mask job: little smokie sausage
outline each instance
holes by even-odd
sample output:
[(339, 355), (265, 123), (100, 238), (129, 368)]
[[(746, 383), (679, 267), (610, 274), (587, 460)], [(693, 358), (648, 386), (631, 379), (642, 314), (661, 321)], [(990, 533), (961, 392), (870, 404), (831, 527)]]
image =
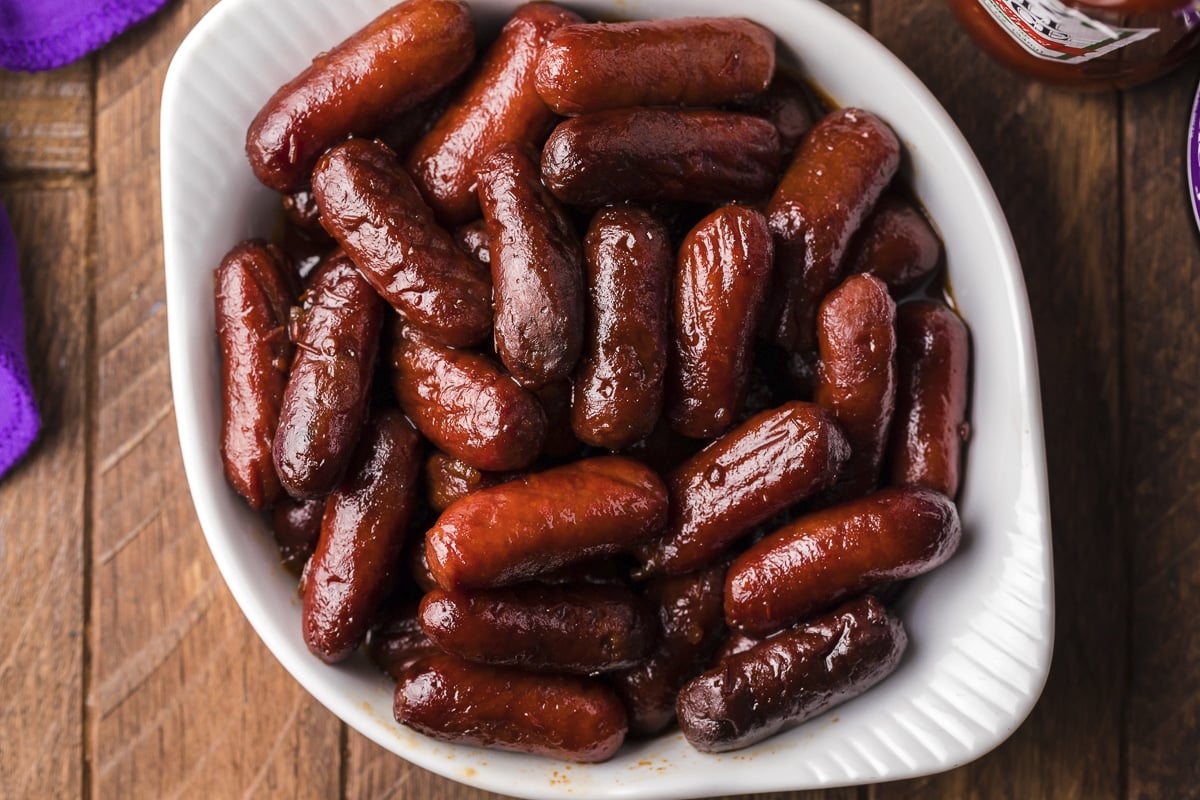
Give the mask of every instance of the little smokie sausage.
[(712, 563), (742, 536), (784, 509), (833, 485), (851, 453), (846, 440), (831, 416), (813, 404), (795, 401), (754, 416), (676, 468), (666, 479), (670, 501), (670, 518), (663, 536), (640, 550), (646, 574), (682, 574)]
[(425, 537), (429, 567), (439, 585), (446, 590), (493, 587), (518, 583), (565, 566), (628, 551), (659, 531), (667, 519), (667, 492), (660, 478), (648, 468), (627, 458), (609, 456), (586, 459), (471, 494), (447, 509)]
[(519, 145), (504, 145), (483, 161), (478, 174), (478, 192), (491, 243), (491, 268), (494, 290), (496, 350), (508, 370), (521, 384), (537, 388), (569, 376), (581, 352), (584, 326), (584, 296), (581, 247), (569, 219), (542, 184), (537, 166)]
[(690, 745), (703, 752), (724, 752), (747, 747), (787, 727), (795, 726), (866, 691), (894, 671), (907, 647), (907, 636), (901, 622), (873, 598), (865, 597), (845, 604), (834, 612), (765, 641), (748, 650), (723, 659), (718, 666), (694, 679), (678, 694), (677, 709), (681, 729)]
[(251, 123), (246, 137), (246, 150), (252, 169), (260, 181), (277, 191), (286, 192), (301, 188), (307, 182), (314, 163), (325, 149), (351, 134), (373, 133), (390, 118), (416, 106), (456, 79), (469, 66), (475, 55), (474, 31), (467, 6), (456, 0), (409, 0), (391, 8), (348, 39), (317, 58), (301, 74), (277, 90)]
[(728, 572), (725, 596), (726, 620), (731, 626), (755, 635), (770, 634), (883, 582), (913, 577), (941, 565), (953, 554), (961, 538), (961, 526), (954, 502), (940, 493), (919, 487), (885, 488), (866, 497), (803, 516), (756, 543), (735, 561)]
[(560, 115), (578, 115), (601, 110), (637, 106), (711, 106), (764, 91), (775, 71), (775, 37), (768, 29), (742, 18), (686, 18), (645, 21), (569, 25), (553, 33), (537, 67), (536, 87), (543, 100)]
[(272, 511), (272, 532), (279, 549), (282, 562), (289, 572), (298, 575), (314, 551), (319, 538), (321, 522), (325, 506), (325, 498), (314, 498), (303, 500), (297, 500), (285, 495), (275, 506)]
[(915, 484), (929, 487), (953, 498), (958, 492), (962, 447), (967, 435), (966, 412), (968, 390), (969, 340), (966, 326), (954, 311), (938, 303), (919, 301), (901, 305), (897, 315), (899, 385), (890, 451), (891, 481), (897, 484)]
[(575, 375), (571, 415), (573, 431), (580, 440), (594, 446), (618, 451), (649, 435), (661, 413), (668, 346), (669, 308), (669, 283), (673, 268), (673, 256), (667, 231), (653, 216), (638, 208), (620, 207), (601, 210), (593, 219), (585, 239), (589, 307), (587, 339), (583, 358)]
[(928, 221), (914, 204), (895, 193), (889, 193), (883, 197), (856, 237), (846, 257), (847, 274), (859, 273), (871, 275), (883, 281), (894, 297), (899, 297), (914, 289), (934, 271), (941, 257), (941, 243)]
[(882, 281), (866, 275), (853, 275), (826, 297), (820, 308), (818, 318), (818, 350), (819, 356), (815, 402), (830, 412), (844, 431), (850, 446), (850, 458), (845, 466), (835, 494), (848, 498), (859, 496), (873, 490), (878, 483), (880, 467), (895, 406), (896, 374), (895, 354), (896, 350), (895, 305)]
[(631, 736), (652, 737), (668, 726), (674, 718), (676, 697), (680, 688), (703, 670), (724, 630), (722, 595), (725, 569), (723, 565), (688, 575), (659, 580), (652, 584), (647, 592), (658, 608), (659, 643), (642, 663), (611, 676), (610, 681), (626, 705)]
[(751, 115), (723, 111), (634, 108), (600, 112), (564, 121), (555, 128), (543, 148), (541, 167), (546, 185), (561, 202), (595, 208), (607, 204), (669, 202), (716, 203), (759, 200), (770, 193), (777, 179), (780, 162), (779, 136), (772, 123)]
[(417, 613), (417, 604), (412, 602), (397, 604), (383, 613), (383, 617), (368, 633), (365, 644), (366, 651), (370, 661), (398, 682), (410, 666), (426, 656), (439, 654), (441, 650), (425, 633), (420, 624)]
[(627, 729), (626, 714), (619, 699), (599, 681), (585, 677), (531, 673), (515, 669), (472, 663), (448, 654), (425, 657), (408, 668), (397, 685), (393, 710), (396, 721), (437, 740), (533, 754), (576, 762), (597, 763), (613, 757), (623, 743)]
[(284, 493), (272, 461), (272, 445), (277, 431), (293, 349), (286, 329), (295, 290), (279, 250), (260, 242), (249, 241), (239, 244), (225, 256), (215, 274), (216, 325), (221, 357), (222, 415), (221, 457), (227, 482), (255, 509), (272, 506)]
[(349, 461), (363, 425), (383, 317), (384, 304), (345, 255), (340, 253), (321, 268), (308, 292), (296, 342), (296, 353), (283, 399), (280, 423), (273, 445), (274, 463), (282, 484), (293, 497), (304, 498), (327, 494), (336, 486)]
[(466, 252), (482, 264), (490, 267), (491, 260), (490, 249), (491, 244), (485, 221), (480, 219), (457, 229), (454, 234), (455, 241)]
[(768, 287), (772, 265), (772, 239), (763, 215), (747, 207), (725, 206), (706, 217), (688, 234), (679, 250), (674, 299), (674, 321), (671, 359), (667, 373), (667, 415), (674, 429), (687, 436), (705, 438), (722, 434), (736, 422), (745, 398), (753, 355), (754, 335)]
[(816, 310), (823, 297), (840, 282), (844, 256), (851, 239), (899, 168), (900, 144), (891, 129), (876, 116), (856, 108), (836, 110), (816, 123), (803, 141), (768, 206), (767, 214), (776, 245), (776, 265), (772, 298), (764, 321), (767, 338), (790, 352), (809, 354), (815, 349)]
[(433, 590), (422, 600), (419, 611), (422, 627), (430, 638), (444, 650), (471, 661), (516, 667), (533, 671), (588, 675), (630, 667), (647, 655), (655, 641), (654, 622), (644, 606), (632, 592), (622, 587), (580, 584), (551, 586), (540, 583), (528, 583), (510, 587), (472, 592)]
[(493, 360), (482, 354), (447, 347), (406, 326), (395, 326), (401, 329), (394, 338), (391, 357), (393, 387), (402, 408), (422, 433), (439, 449), (481, 470), (500, 471), (521, 469), (537, 458), (546, 435), (546, 416), (537, 398), (504, 373)]
[(355, 138), (329, 150), (318, 162), (313, 174), (313, 190), (320, 210), (322, 223), (350, 256), (374, 289), (413, 325), (451, 346), (462, 347), (480, 343), (491, 327), (491, 286), (487, 270), (458, 247), (450, 233), (438, 226), (420, 194), (391, 151), (380, 143)]
[(415, 146), (406, 163), (423, 195), (444, 223), (458, 226), (478, 216), (479, 208), (475, 192), (476, 172), (483, 159), (505, 142), (538, 146), (556, 118), (534, 90), (534, 72), (548, 37), (563, 26), (583, 21), (578, 15), (547, 2), (522, 4), (504, 26), (467, 85), (434, 126)]
[(482, 471), (455, 457), (442, 452), (435, 452), (427, 459), (425, 472), (427, 489), (427, 501), (433, 510), (440, 513), (456, 501), (475, 491), (505, 482), (517, 476), (507, 473)]
[(738, 109), (761, 117), (771, 122), (779, 133), (781, 153), (785, 158), (790, 157), (804, 136), (811, 128), (817, 115), (816, 104), (811, 92), (800, 79), (778, 72), (766, 91), (737, 105)]
[(407, 527), (417, 499), (421, 441), (415, 429), (397, 409), (377, 410), (365, 429), (345, 481), (327, 500), (319, 541), (307, 574), (303, 607), (303, 636), (310, 651), (329, 664), (342, 660), (361, 644), (375, 614), (391, 589)]

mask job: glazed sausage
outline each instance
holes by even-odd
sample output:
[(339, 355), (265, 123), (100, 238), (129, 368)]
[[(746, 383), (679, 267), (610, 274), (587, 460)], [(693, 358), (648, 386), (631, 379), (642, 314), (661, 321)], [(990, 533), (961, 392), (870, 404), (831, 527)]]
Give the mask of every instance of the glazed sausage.
[(961, 538), (961, 527), (954, 503), (942, 494), (918, 487), (885, 488), (866, 497), (801, 517), (758, 542), (736, 560), (728, 572), (725, 596), (726, 620), (731, 626), (755, 635), (765, 635), (801, 620), (885, 581), (914, 577), (941, 565), (953, 554)]
[(277, 431), (293, 349), (286, 329), (295, 289), (278, 249), (257, 241), (246, 241), (236, 246), (223, 259), (215, 274), (216, 325), (221, 357), (222, 415), (221, 457), (226, 481), (255, 509), (272, 506), (284, 493), (272, 461), (272, 444)]
[(877, 487), (881, 463), (895, 406), (896, 380), (896, 353), (895, 305), (882, 281), (866, 275), (853, 275), (826, 297), (818, 313), (818, 341), (819, 363), (815, 402), (831, 413), (843, 430), (850, 445), (850, 458), (845, 466), (835, 494), (847, 499), (867, 493)]
[(323, 265), (306, 296), (305, 309), (297, 330), (296, 353), (284, 394), (279, 427), (273, 445), (274, 464), (282, 484), (294, 498), (313, 497), (329, 493), (336, 486), (349, 461), (363, 425), (383, 317), (383, 304), (346, 255), (340, 254)]
[(318, 162), (313, 174), (313, 189), (325, 228), (342, 245), (374, 289), (414, 326), (452, 347), (476, 345), (486, 337), (492, 323), (490, 279), (485, 268), (457, 247), (451, 235), (436, 224), (428, 207), (392, 152), (380, 143), (355, 138), (329, 150)]
[(341, 661), (360, 645), (376, 612), (387, 597), (417, 496), (421, 444), (419, 434), (397, 409), (377, 410), (364, 431), (345, 481), (327, 500), (319, 542), (308, 571), (303, 604), (303, 635), (309, 650), (328, 664)]
[(481, 354), (449, 348), (406, 326), (393, 340), (391, 359), (393, 387), (401, 407), (419, 429), (436, 447), (480, 470), (500, 471), (521, 469), (531, 463), (540, 453), (546, 434), (546, 416), (536, 397), (513, 381), (493, 360)]
[(562, 567), (607, 555), (628, 551), (663, 528), (667, 512), (667, 492), (660, 478), (645, 466), (624, 457), (608, 456), (586, 459), (471, 494), (448, 508), (425, 537), (429, 566), (439, 585), (446, 590), (488, 588), (517, 583)]
[(779, 137), (772, 123), (754, 116), (725, 111), (634, 108), (600, 112), (564, 121), (555, 128), (543, 148), (541, 167), (546, 186), (563, 203), (592, 207), (619, 203), (756, 201), (769, 194), (777, 179), (780, 162)]
[(570, 25), (553, 33), (537, 67), (536, 87), (544, 102), (556, 112), (566, 116), (634, 106), (711, 106), (764, 91), (775, 71), (775, 36), (768, 30), (748, 20), (731, 18), (687, 18), (646, 21)]
[(962, 446), (967, 436), (966, 411), (968, 391), (969, 341), (967, 328), (955, 311), (936, 303), (920, 301), (901, 305), (897, 315), (899, 381), (895, 419), (890, 447), (891, 481), (896, 484), (915, 484), (934, 489), (953, 498), (958, 492)]
[(486, 221), (479, 219), (456, 230), (454, 235), (455, 240), (462, 249), (482, 264), (488, 266), (490, 271), (491, 256), (490, 251), (491, 241), (487, 232)]
[(927, 219), (913, 203), (894, 193), (885, 194), (854, 240), (846, 257), (847, 272), (851, 274), (860, 273), (874, 276), (886, 283), (893, 297), (900, 297), (914, 289), (934, 271), (941, 257), (941, 243)]
[(713, 660), (714, 664), (719, 663), (727, 658), (747, 651), (762, 643), (765, 639), (758, 637), (752, 637), (741, 631), (730, 631), (718, 648)]
[(738, 539), (779, 512), (833, 485), (851, 452), (844, 436), (830, 414), (812, 404), (795, 400), (751, 418), (675, 469), (666, 479), (671, 513), (664, 535), (640, 550), (644, 573), (680, 575), (714, 562)]
[(776, 243), (776, 271), (764, 326), (767, 339), (793, 353), (809, 354), (815, 349), (816, 310), (821, 301), (841, 280), (845, 252), (851, 239), (899, 168), (900, 144), (891, 129), (876, 116), (856, 108), (838, 109), (816, 123), (803, 141), (769, 204), (767, 214)]
[(288, 571), (298, 575), (314, 551), (319, 537), (322, 518), (325, 506), (325, 498), (298, 500), (284, 495), (272, 510), (272, 533), (280, 551), (281, 561)]
[(305, 187), (293, 192), (282, 195), (281, 203), (286, 221), (307, 236), (328, 239), (328, 235), (321, 226), (319, 218), (319, 210), (310, 187)]
[(747, 747), (789, 727), (795, 726), (868, 690), (895, 670), (908, 644), (902, 623), (873, 598), (867, 597), (847, 603), (832, 613), (770, 639), (746, 651), (723, 659), (716, 667), (693, 680), (679, 693), (677, 708), (680, 727), (690, 745), (703, 752), (724, 752)]
[(392, 7), (348, 39), (318, 57), (301, 74), (277, 90), (255, 117), (247, 132), (246, 150), (252, 169), (262, 183), (282, 193), (300, 189), (308, 180), (312, 167), (322, 152), (348, 135), (372, 133), (390, 117), (411, 109), (456, 79), (472, 62), (475, 52), (474, 31), (467, 6), (456, 0), (409, 0)]
[(518, 382), (535, 388), (568, 377), (579, 357), (583, 341), (584, 307), (581, 247), (571, 224), (553, 197), (543, 187), (535, 162), (517, 145), (503, 145), (482, 162), (478, 175), (478, 194), (491, 241), (491, 268), (494, 287), (496, 349), (504, 365)]
[(687, 436), (703, 438), (720, 435), (736, 422), (745, 398), (753, 355), (754, 335), (769, 284), (772, 261), (772, 238), (761, 213), (741, 206), (725, 206), (705, 218), (688, 234), (679, 251), (675, 290), (672, 356), (667, 373), (667, 415), (674, 429)]
[(611, 676), (611, 683), (626, 705), (631, 736), (651, 737), (667, 727), (674, 720), (676, 695), (682, 686), (703, 670), (724, 630), (722, 595), (725, 569), (724, 565), (700, 572), (656, 581), (647, 592), (658, 608), (659, 641), (652, 653), (640, 664)]
[(627, 729), (625, 710), (612, 691), (596, 680), (582, 677), (531, 673), (509, 668), (471, 663), (449, 654), (425, 657), (409, 667), (397, 684), (394, 706), (395, 720), (418, 732), (441, 741), (487, 747), (585, 763), (602, 762), (612, 757), (623, 743)]
[(425, 633), (420, 624), (417, 614), (417, 603), (402, 603), (387, 612), (381, 620), (369, 631), (365, 643), (366, 652), (370, 661), (395, 680), (400, 680), (407, 669), (423, 657), (440, 653), (440, 649)]
[(433, 511), (442, 512), (454, 502), (477, 490), (497, 485), (515, 477), (507, 473), (489, 472), (478, 469), (457, 458), (439, 451), (432, 454), (427, 461), (425, 471), (428, 502)]
[(482, 161), (501, 144), (539, 145), (553, 123), (554, 115), (539, 98), (534, 86), (534, 72), (549, 35), (566, 25), (583, 21), (578, 15), (549, 3), (530, 3), (520, 6), (506, 24), (460, 95), (454, 100), (429, 133), (417, 143), (405, 164), (427, 201), (446, 225), (461, 225), (478, 216), (479, 206), (475, 193), (476, 173)]
[(617, 451), (649, 436), (661, 412), (668, 345), (669, 307), (669, 283), (673, 268), (673, 254), (665, 227), (648, 213), (635, 207), (606, 208), (595, 215), (585, 238), (586, 265), (589, 303), (587, 339), (583, 358), (575, 375), (571, 414), (572, 429), (581, 442)]
[(425, 540), (423, 536), (410, 542), (406, 549), (404, 556), (404, 561), (408, 567), (409, 574), (419, 589), (423, 592), (427, 592), (437, 588), (437, 583), (431, 573), (426, 555)]
[(440, 648), (470, 661), (516, 667), (533, 671), (587, 675), (630, 667), (648, 654), (656, 639), (653, 619), (633, 593), (621, 587), (582, 584), (550, 586), (539, 583), (527, 583), (511, 587), (473, 592), (434, 590), (423, 598), (419, 612), (422, 628)]
[(811, 128), (817, 115), (812, 93), (802, 81), (779, 71), (764, 92), (737, 105), (738, 109), (761, 117), (771, 122), (779, 133), (781, 156), (789, 158), (804, 136)]

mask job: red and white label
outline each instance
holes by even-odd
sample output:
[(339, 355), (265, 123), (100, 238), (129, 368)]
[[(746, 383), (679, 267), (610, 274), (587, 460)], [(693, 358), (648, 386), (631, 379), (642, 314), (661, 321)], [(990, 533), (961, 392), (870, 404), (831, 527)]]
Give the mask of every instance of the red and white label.
[(1144, 39), (1158, 32), (1159, 28), (1126, 28), (1109, 26), (1055, 0), (977, 0), (986, 12), (1025, 50), (1036, 57), (1068, 64), (1084, 63)]

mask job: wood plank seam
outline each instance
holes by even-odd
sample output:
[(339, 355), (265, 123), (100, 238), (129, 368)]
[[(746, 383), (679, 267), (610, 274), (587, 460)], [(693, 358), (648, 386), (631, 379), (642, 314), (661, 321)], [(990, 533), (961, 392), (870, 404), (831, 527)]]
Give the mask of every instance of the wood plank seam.
[(96, 297), (99, 218), (97, 206), (97, 122), (98, 56), (93, 54), (88, 57), (90, 107), (88, 116), (89, 134), (88, 168), (89, 174), (89, 215), (87, 235), (87, 319), (85, 395), (85, 425), (83, 551), (83, 586), (82, 607), (83, 617), (81, 695), (82, 755), (80, 797), (84, 800), (92, 800), (91, 758), (93, 738), (93, 723), (90, 700), (95, 629), (93, 624), (92, 603), (94, 548), (95, 486), (94, 467), (98, 450), (98, 411), (99, 385), (97, 343), (98, 321)]

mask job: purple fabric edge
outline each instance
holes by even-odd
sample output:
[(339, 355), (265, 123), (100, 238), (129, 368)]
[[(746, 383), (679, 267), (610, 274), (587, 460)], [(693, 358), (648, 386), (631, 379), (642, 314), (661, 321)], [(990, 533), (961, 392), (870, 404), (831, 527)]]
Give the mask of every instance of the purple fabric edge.
[(12, 351), (0, 341), (0, 389), (15, 389), (9, 394), (0, 391), (6, 401), (15, 401), (15, 406), (10, 409), (12, 416), (0, 433), (0, 480), (25, 456), (30, 446), (37, 437), (40, 427), (40, 420), (33, 398), (33, 392), (23, 355)]
[(0, 39), (0, 68), (19, 71), (40, 71), (64, 66), (99, 48), (130, 27), (160, 10), (169, 0), (109, 0), (77, 23), (67, 28), (36, 39)]
[(1196, 91), (1191, 110), (1188, 131), (1188, 152), (1187, 156), (1188, 182), (1190, 190), (1190, 199), (1194, 220), (1200, 229), (1200, 85), (1198, 85)]

